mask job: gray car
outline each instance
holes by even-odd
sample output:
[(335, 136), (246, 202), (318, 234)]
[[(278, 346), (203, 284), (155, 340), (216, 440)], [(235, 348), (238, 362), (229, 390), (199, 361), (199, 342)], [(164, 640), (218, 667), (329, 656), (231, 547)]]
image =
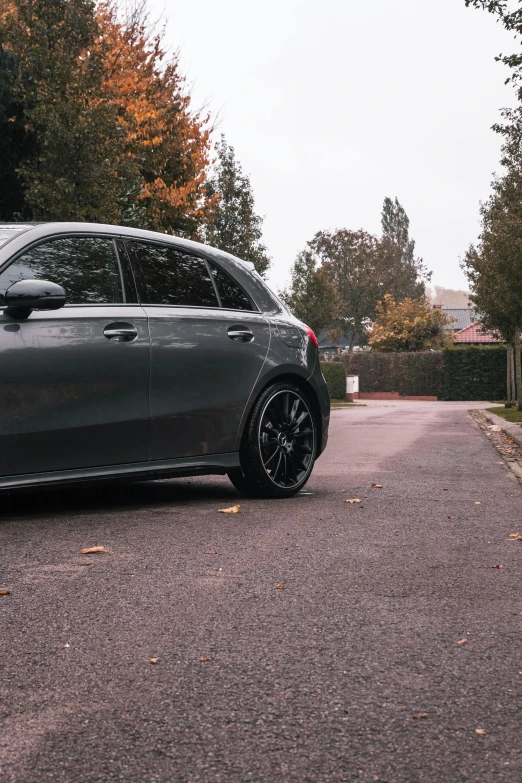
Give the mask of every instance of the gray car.
[(243, 494), (287, 498), (303, 488), (327, 442), (330, 406), (327, 389), (319, 365), (317, 343), (313, 331), (292, 316), (262, 281), (252, 265), (211, 247), (154, 232), (87, 223), (0, 224), (0, 355), (2, 375), (0, 398), (0, 490), (105, 479), (138, 479), (225, 473)]

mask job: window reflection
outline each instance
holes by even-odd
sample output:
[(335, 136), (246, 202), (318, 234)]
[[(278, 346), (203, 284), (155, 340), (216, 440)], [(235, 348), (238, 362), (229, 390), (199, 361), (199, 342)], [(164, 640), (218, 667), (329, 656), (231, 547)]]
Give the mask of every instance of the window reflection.
[(213, 285), (204, 260), (196, 256), (185, 253), (171, 246), (131, 241), (130, 246), (139, 269), (140, 299), (143, 304), (213, 307), (219, 306)]
[(61, 237), (42, 242), (17, 258), (0, 276), (0, 305), (5, 305), (4, 293), (13, 283), (26, 279), (35, 279), (48, 280), (62, 286), (65, 290), (68, 304), (95, 304), (120, 303), (124, 301), (120, 272), (113, 240), (99, 237)]

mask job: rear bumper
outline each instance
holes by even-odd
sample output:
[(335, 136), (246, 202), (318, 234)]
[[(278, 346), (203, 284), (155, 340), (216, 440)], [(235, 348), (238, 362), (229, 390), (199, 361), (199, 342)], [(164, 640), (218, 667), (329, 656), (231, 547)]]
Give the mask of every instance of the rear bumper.
[(330, 416), (330, 399), (327, 386), (321, 371), (319, 361), (317, 361), (313, 374), (308, 380), (315, 392), (319, 404), (320, 424), (321, 435), (317, 454), (317, 458), (322, 454), (326, 447), (328, 440)]

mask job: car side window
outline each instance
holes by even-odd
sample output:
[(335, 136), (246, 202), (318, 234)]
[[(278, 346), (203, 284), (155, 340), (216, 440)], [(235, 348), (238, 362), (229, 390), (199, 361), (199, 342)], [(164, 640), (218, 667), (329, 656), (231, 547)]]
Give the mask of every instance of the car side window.
[(210, 265), (215, 282), (217, 286), (223, 308), (230, 309), (252, 311), (257, 310), (248, 296), (234, 279), (220, 268)]
[(65, 289), (67, 305), (79, 305), (116, 304), (124, 302), (124, 297), (120, 269), (113, 239), (101, 237), (88, 237), (68, 236), (55, 238), (41, 242), (16, 258), (0, 275), (0, 306), (5, 304), (4, 292), (14, 283), (26, 279), (34, 279), (47, 280), (61, 285)]
[(170, 305), (218, 308), (219, 304), (205, 261), (201, 258), (185, 252), (173, 246), (130, 240), (129, 244), (136, 267), (141, 303), (153, 305)]

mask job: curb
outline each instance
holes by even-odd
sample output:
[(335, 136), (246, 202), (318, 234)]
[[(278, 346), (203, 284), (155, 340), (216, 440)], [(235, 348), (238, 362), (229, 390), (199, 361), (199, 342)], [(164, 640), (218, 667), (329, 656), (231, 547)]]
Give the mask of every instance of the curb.
[(484, 410), (483, 412), (485, 417), (493, 424), (500, 426), (502, 430), (508, 434), (518, 445), (522, 447), (522, 426), (515, 423), (509, 422), (503, 418)]

